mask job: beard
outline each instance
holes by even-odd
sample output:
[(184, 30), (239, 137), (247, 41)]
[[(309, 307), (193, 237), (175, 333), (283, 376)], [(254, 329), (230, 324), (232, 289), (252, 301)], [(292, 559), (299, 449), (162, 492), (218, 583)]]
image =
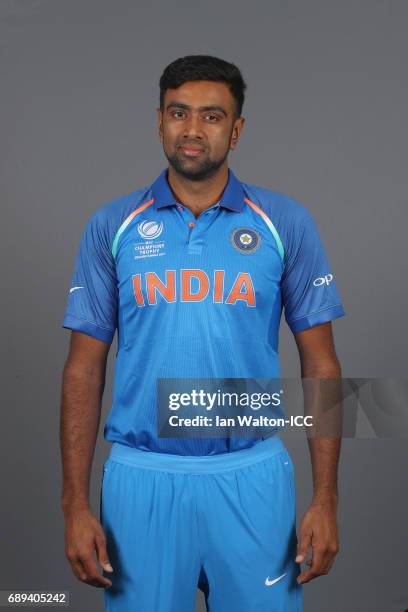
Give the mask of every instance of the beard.
[(211, 158), (208, 153), (201, 160), (197, 159), (188, 159), (184, 157), (182, 152), (177, 147), (173, 154), (168, 154), (163, 146), (163, 148), (165, 155), (173, 170), (183, 177), (191, 181), (200, 181), (208, 179), (217, 173), (219, 169), (224, 163), (228, 155), (228, 149), (222, 157), (215, 159)]

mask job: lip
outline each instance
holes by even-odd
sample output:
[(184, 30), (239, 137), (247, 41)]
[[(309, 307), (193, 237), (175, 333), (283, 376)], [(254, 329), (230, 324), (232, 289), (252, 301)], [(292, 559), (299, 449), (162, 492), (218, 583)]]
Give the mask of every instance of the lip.
[(205, 151), (202, 147), (198, 147), (193, 145), (181, 145), (179, 148), (184, 154), (188, 156), (195, 157), (199, 155)]

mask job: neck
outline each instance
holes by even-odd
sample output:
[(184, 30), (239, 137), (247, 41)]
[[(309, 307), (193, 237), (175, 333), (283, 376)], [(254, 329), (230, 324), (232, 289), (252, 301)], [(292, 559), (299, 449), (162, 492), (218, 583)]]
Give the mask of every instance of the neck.
[(168, 172), (168, 181), (171, 189), (177, 200), (190, 209), (195, 216), (198, 216), (200, 213), (219, 201), (227, 183), (228, 179), (228, 166), (225, 162), (215, 175), (201, 181), (192, 181), (180, 175), (170, 165)]

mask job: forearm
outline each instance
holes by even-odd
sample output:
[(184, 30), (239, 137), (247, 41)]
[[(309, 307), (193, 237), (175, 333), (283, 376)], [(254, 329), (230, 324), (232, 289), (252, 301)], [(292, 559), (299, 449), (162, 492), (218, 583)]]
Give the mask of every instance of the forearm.
[(309, 449), (311, 458), (313, 478), (313, 495), (312, 504), (324, 504), (329, 502), (336, 504), (338, 499), (337, 474), (341, 443), (341, 439), (331, 438), (308, 438)]
[(89, 507), (89, 486), (92, 463), (99, 426), (101, 410), (101, 403), (104, 387), (104, 377), (87, 371), (78, 365), (73, 365), (68, 361), (65, 366), (63, 375), (61, 405), (60, 438), (63, 474), (62, 507), (64, 511), (73, 507)]
[(337, 477), (341, 443), (341, 367), (336, 358), (331, 361), (320, 364), (303, 364), (302, 371), (302, 378), (312, 379), (306, 391), (307, 381), (305, 387), (305, 413), (313, 414), (315, 421), (311, 436), (308, 437), (308, 442), (312, 466), (313, 482), (313, 504), (323, 504), (330, 503), (337, 504), (338, 494)]

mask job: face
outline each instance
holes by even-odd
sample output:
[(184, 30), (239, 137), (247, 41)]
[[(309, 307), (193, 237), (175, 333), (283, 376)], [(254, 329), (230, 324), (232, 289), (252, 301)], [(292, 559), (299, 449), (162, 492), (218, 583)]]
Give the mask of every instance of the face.
[(237, 144), (244, 122), (242, 117), (236, 118), (235, 101), (226, 83), (208, 81), (188, 81), (176, 89), (169, 89), (165, 92), (163, 110), (158, 109), (159, 134), (165, 154), (172, 168), (180, 175), (190, 180), (204, 180), (215, 174), (226, 161), (229, 150), (234, 149)]

